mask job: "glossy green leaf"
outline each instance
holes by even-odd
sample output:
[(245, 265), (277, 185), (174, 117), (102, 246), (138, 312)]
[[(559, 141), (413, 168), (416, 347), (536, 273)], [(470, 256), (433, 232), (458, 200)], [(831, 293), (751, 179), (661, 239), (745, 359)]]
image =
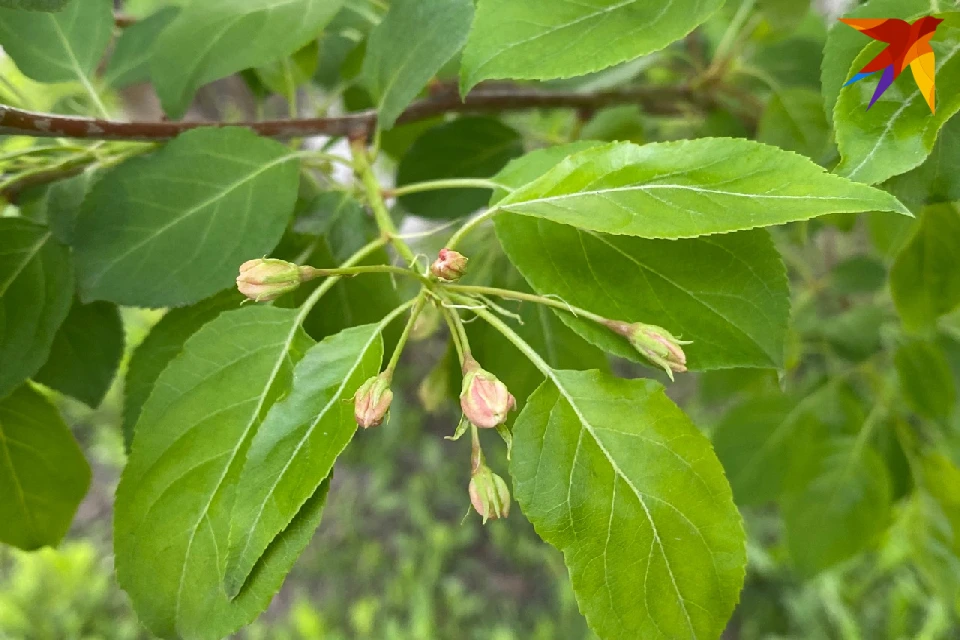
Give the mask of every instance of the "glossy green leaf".
[(81, 401), (93, 408), (99, 407), (116, 374), (124, 348), (124, 333), (122, 321), (118, 308), (111, 303), (96, 302), (85, 305), (76, 300), (54, 339), (48, 360), (34, 377), (36, 381)]
[[(482, 117), (464, 117), (432, 128), (415, 141), (399, 164), (397, 178), (398, 187), (423, 181), (453, 178), (489, 178), (498, 172), (512, 159), (523, 154), (523, 144), (518, 132), (495, 119)], [(407, 211), (417, 215), (431, 218), (446, 219), (461, 217), (479, 209), (488, 201), (490, 192), (484, 189), (445, 189), (406, 195), (398, 200)]]
[(172, 118), (182, 118), (198, 88), (212, 81), (246, 69), (264, 65), (290, 55), (318, 36), (340, 8), (343, 0), (205, 0), (187, 4), (156, 41), (151, 62), (151, 76), (165, 112)]
[(0, 45), (26, 76), (41, 82), (79, 82), (89, 87), (90, 81), (110, 41), (114, 24), (111, 0), (77, 0), (55, 13), (26, 12), (14, 9), (0, 8)]
[(153, 56), (153, 47), (158, 37), (180, 12), (179, 6), (165, 6), (149, 16), (125, 28), (117, 41), (104, 74), (105, 82), (116, 88), (122, 88), (136, 83), (147, 82), (150, 78), (150, 63)]
[(515, 424), (512, 469), (516, 500), (543, 539), (563, 551), (580, 607), (592, 629), (602, 638), (719, 638), (736, 604), (744, 576), (745, 556), (743, 529), (721, 467), (705, 437), (666, 396), (661, 385), (650, 380), (623, 380), (597, 372), (554, 371), (530, 399)]
[(272, 407), (250, 447), (237, 490), (236, 505), (233, 511), (224, 584), (228, 595), (235, 596), (240, 590), (260, 556), (276, 535), (284, 529), (332, 470), (334, 462), (350, 441), (357, 429), (351, 400), (363, 382), (379, 373), (383, 357), (382, 329), (397, 315), (393, 314), (379, 324), (351, 328), (326, 339), (311, 349), (297, 365), (289, 395)]
[(583, 151), (567, 158), (543, 176), (509, 195), (497, 205), (500, 209), (601, 232), (653, 238), (686, 238), (804, 220), (828, 213), (880, 210), (910, 212), (890, 194), (826, 173), (808, 159), (771, 147), (743, 139), (709, 139), (640, 145), (617, 143)]
[[(879, 183), (917, 167), (929, 156), (935, 144), (938, 133), (945, 123), (960, 110), (960, 94), (949, 89), (960, 84), (960, 13), (950, 13), (938, 28), (936, 37), (930, 42), (936, 54), (937, 109), (933, 115), (911, 74), (903, 74), (871, 109), (866, 110), (876, 88), (876, 82), (867, 79), (845, 88), (838, 99), (834, 117), (837, 140), (842, 160), (835, 170), (840, 175), (869, 184)], [(876, 43), (868, 47), (852, 64), (851, 75), (873, 59), (886, 44)], [(865, 46), (868, 40), (862, 37)]]
[(891, 489), (888, 471), (881, 458), (873, 448), (858, 440), (838, 437), (832, 440), (819, 468), (807, 486), (787, 493), (781, 501), (788, 549), (797, 568), (804, 575), (813, 575), (850, 558), (874, 544), (887, 526), (891, 515)]
[(757, 136), (758, 141), (802, 154), (820, 163), (830, 148), (830, 128), (822, 109), (822, 99), (819, 92), (806, 89), (788, 89), (772, 96), (760, 121)]
[(917, 214), (924, 205), (952, 202), (960, 200), (960, 117), (954, 117), (945, 124), (938, 137), (932, 153), (918, 168), (890, 179), (884, 186)]
[(732, 487), (735, 500), (740, 506), (759, 505), (776, 500), (796, 477), (805, 477), (811, 463), (816, 464), (815, 457), (825, 433), (807, 405), (782, 394), (768, 394), (752, 397), (728, 412), (714, 430), (712, 436), (714, 446)]
[(67, 245), (72, 245), (76, 221), (85, 197), (94, 182), (100, 177), (101, 173), (87, 170), (76, 176), (58, 181), (41, 188), (33, 205), (34, 209), (30, 217), (49, 226), (54, 238)]
[(934, 205), (924, 210), (919, 228), (909, 242), (898, 254), (891, 270), (891, 289), (894, 301), (905, 327), (912, 331), (920, 331), (933, 325), (939, 317), (955, 309), (960, 303), (960, 271), (956, 268), (957, 257), (960, 253), (960, 210), (954, 205)]
[(142, 408), (160, 375), (166, 367), (181, 351), (186, 340), (202, 327), (225, 311), (238, 308), (244, 298), (237, 291), (227, 291), (188, 307), (173, 309), (165, 314), (136, 349), (130, 358), (124, 383), (123, 429), (124, 439), (128, 451), (133, 440), (134, 429)]
[(263, 611), (320, 521), (324, 489), (317, 492), (296, 521), (274, 540), (241, 595), (230, 601), (222, 585), (229, 539), (230, 513), (246, 453), (270, 406), (289, 390), (294, 366), (313, 343), (299, 327), (298, 311), (268, 307), (249, 307), (219, 315), (188, 340), (182, 352), (162, 373), (140, 415), (131, 454), (117, 491), (114, 536), (118, 582), (128, 592), (141, 621), (157, 635), (189, 639), (213, 639), (228, 636)]
[(0, 349), (0, 398), (5, 396), (40, 369), (47, 359), (57, 331), (69, 312), (73, 295), (74, 278), (73, 265), (67, 248), (56, 241), (46, 227), (18, 218), (0, 218)]
[(90, 484), (91, 472), (80, 448), (54, 406), (39, 393), (28, 385), (23, 385), (0, 402), (0, 542), (28, 550), (58, 544), (67, 532), (74, 515)]
[(669, 0), (654, 3), (643, 0), (595, 0), (559, 4), (550, 0), (480, 0), (462, 61), (461, 88), (463, 94), (485, 79), (538, 79), (567, 78), (597, 71), (660, 49), (688, 34), (723, 4), (723, 0)]
[(50, 12), (62, 10), (70, 0), (0, 0), (0, 7), (4, 7), (21, 10)]
[(420, 0), (395, 0), (380, 23), (370, 34), (363, 66), (363, 76), (366, 86), (376, 103), (379, 114), (379, 126), (384, 129), (390, 129), (399, 115), (436, 74), (461, 48), (466, 41), (473, 17), (473, 0), (434, 0), (426, 4)]
[(903, 396), (910, 408), (922, 417), (934, 420), (945, 420), (953, 409), (957, 399), (955, 384), (950, 366), (942, 349), (929, 342), (918, 340), (908, 340), (897, 349), (894, 360)]
[(246, 129), (202, 129), (185, 133), (155, 154), (127, 161), (101, 178), (86, 199), (77, 223), (74, 242), (82, 296), (85, 300), (108, 300), (126, 305), (158, 307), (193, 303), (232, 285), (242, 262), (268, 254), (277, 244), (293, 210), (299, 181), (299, 164), (288, 148), (276, 142), (260, 138)]

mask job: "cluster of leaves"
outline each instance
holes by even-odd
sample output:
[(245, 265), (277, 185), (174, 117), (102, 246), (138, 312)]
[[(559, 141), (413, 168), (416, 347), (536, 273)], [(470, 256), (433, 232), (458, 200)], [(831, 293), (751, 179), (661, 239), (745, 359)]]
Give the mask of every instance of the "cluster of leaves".
[[(0, 541), (28, 550), (60, 541), (89, 483), (89, 466), (42, 386), (96, 406), (115, 377), (124, 343), (119, 307), (170, 308), (129, 361), (123, 427), (131, 452), (116, 496), (114, 540), (118, 578), (147, 628), (163, 637), (221, 638), (253, 620), (268, 603), (320, 523), (334, 465), (358, 429), (348, 403), (366, 379), (393, 370), (406, 343), (447, 323), (452, 347), (422, 388), (427, 405), (457, 393), (459, 367), (474, 358), (506, 383), (521, 409), (500, 432), (509, 443), (513, 497), (542, 538), (563, 552), (582, 614), (600, 638), (719, 638), (745, 585), (747, 550), (743, 521), (775, 503), (791, 568), (806, 577), (834, 568), (909, 528), (908, 561), (952, 609), (957, 601), (960, 507), (953, 439), (960, 272), (950, 262), (960, 243), (960, 174), (955, 141), (960, 94), (942, 90), (935, 115), (906, 75), (869, 111), (870, 83), (841, 87), (878, 50), (853, 29), (830, 29), (803, 2), (695, 0), (556, 3), (543, 0), (393, 0), (390, 4), (325, 0), (206, 0), (129, 3), (140, 19), (120, 30), (110, 0), (19, 1), (0, 7), (0, 44), (29, 82), (65, 84), (51, 111), (101, 117), (81, 121), (28, 112), (30, 95), (10, 80), (0, 122), (11, 132), (9, 113), (38, 136), (85, 124), (78, 140), (15, 136), (3, 142), (1, 190), (11, 198), (0, 227)], [(239, 76), (262, 115), (284, 97), (292, 117), (319, 104), (358, 112), (346, 155), (337, 140), (283, 143), (258, 135), (258, 127), (199, 127), (162, 144), (148, 123), (134, 141), (90, 142), (108, 131), (119, 90), (148, 81), (169, 119), (184, 117), (202, 87), (229, 76)], [(659, 326), (690, 343), (674, 368), (702, 372), (699, 392), (688, 407), (705, 431), (675, 404), (648, 369), (639, 380), (614, 376), (608, 355), (642, 364), (650, 354), (616, 327), (636, 327)], [(944, 17), (933, 43), (941, 88), (960, 82), (960, 6), (942, 0), (871, 0), (852, 16)], [(243, 306), (232, 286), (240, 264), (265, 255), (314, 267), (327, 276), (269, 304)], [(488, 81), (539, 81), (539, 107), (574, 92), (579, 108), (521, 115), (446, 117), (417, 96), (442, 94), (451, 75), (462, 93), (487, 91), (485, 108), (507, 111), (520, 85)], [(456, 284), (429, 275), (420, 256), (454, 246), (470, 258), (467, 276)], [(677, 99), (655, 115), (630, 104), (644, 87)], [(396, 230), (406, 217), (441, 222), (411, 243)], [(382, 185), (374, 161), (396, 170), (395, 188)], [(838, 243), (863, 249), (835, 265)], [(790, 273), (799, 290), (791, 315)]]

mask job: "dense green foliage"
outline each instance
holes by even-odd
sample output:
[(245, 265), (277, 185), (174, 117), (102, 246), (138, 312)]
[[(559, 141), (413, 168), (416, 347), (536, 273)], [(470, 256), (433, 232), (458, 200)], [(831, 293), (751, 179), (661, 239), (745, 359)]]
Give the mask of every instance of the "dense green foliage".
[[(960, 155), (960, 6), (952, 0), (874, 0), (848, 10), (853, 17), (943, 18), (930, 43), (936, 59), (938, 96), (935, 114), (907, 72), (868, 110), (876, 82), (845, 83), (884, 47), (801, 0), (550, 1), (546, 0), (129, 0), (116, 15), (111, 0), (0, 1), (0, 194), (0, 537), (15, 580), (0, 586), (0, 633), (26, 637), (293, 637), (462, 638), (948, 638), (960, 633), (960, 268)], [(106, 467), (123, 470), (104, 511), (111, 515), (115, 578), (97, 564), (107, 523), (77, 525), (94, 543), (63, 542), (104, 454), (74, 424), (85, 414), (118, 450)], [(535, 589), (535, 610), (501, 602), (489, 582), (497, 572), (522, 571), (520, 591)], [(300, 586), (305, 562), (323, 586), (263, 617), (289, 575)], [(78, 598), (69, 583), (92, 575), (89, 599)], [(104, 611), (139, 621), (106, 631)], [(62, 598), (70, 615), (45, 615), (49, 597)], [(45, 595), (35, 580), (64, 583)], [(112, 491), (94, 481), (90, 501)], [(561, 560), (570, 584), (554, 581)], [(482, 518), (458, 524), (471, 506)]]

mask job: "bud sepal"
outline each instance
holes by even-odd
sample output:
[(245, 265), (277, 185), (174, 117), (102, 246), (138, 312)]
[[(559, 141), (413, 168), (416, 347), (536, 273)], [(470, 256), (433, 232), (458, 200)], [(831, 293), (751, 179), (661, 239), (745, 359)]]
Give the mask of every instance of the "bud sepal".
[(509, 517), (511, 498), (509, 488), (505, 481), (488, 467), (482, 461), (474, 470), (469, 484), (468, 491), (473, 508), (483, 519), (484, 524), (489, 520)]
[(634, 348), (650, 362), (663, 369), (673, 381), (675, 372), (687, 372), (687, 359), (681, 345), (693, 344), (689, 341), (682, 341), (663, 328), (658, 326), (641, 323), (628, 323), (616, 321), (609, 321), (605, 323), (608, 328), (628, 339)]
[(392, 376), (385, 372), (366, 380), (354, 395), (355, 411), (355, 418), (359, 427), (366, 429), (379, 426), (388, 418), (389, 411), (393, 397), (393, 393), (390, 387)]
[(444, 248), (440, 250), (438, 257), (431, 266), (430, 270), (432, 275), (446, 282), (453, 282), (459, 280), (466, 272), (467, 265), (469, 260), (464, 256), (456, 251)]
[(471, 423), (480, 428), (494, 428), (505, 423), (509, 412), (516, 407), (516, 400), (503, 383), (491, 373), (483, 369), (476, 360), (468, 356), (465, 360), (463, 366), (464, 373), (460, 403), (464, 414)]
[(236, 284), (239, 291), (249, 299), (258, 302), (272, 301), (287, 293), (296, 290), (305, 279), (303, 268), (295, 264), (279, 259), (264, 258), (247, 261), (240, 266)]

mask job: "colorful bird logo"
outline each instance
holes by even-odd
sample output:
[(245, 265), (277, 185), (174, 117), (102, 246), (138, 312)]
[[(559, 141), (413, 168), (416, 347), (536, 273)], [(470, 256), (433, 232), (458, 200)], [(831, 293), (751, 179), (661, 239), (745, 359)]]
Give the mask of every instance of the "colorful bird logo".
[(943, 19), (932, 17), (924, 17), (912, 23), (899, 19), (841, 19), (841, 21), (874, 39), (889, 45), (874, 59), (844, 85), (849, 85), (882, 70), (883, 74), (868, 108), (872, 107), (906, 68), (909, 65), (918, 86), (933, 113), (935, 113), (935, 75), (936, 69), (935, 54), (929, 43)]

